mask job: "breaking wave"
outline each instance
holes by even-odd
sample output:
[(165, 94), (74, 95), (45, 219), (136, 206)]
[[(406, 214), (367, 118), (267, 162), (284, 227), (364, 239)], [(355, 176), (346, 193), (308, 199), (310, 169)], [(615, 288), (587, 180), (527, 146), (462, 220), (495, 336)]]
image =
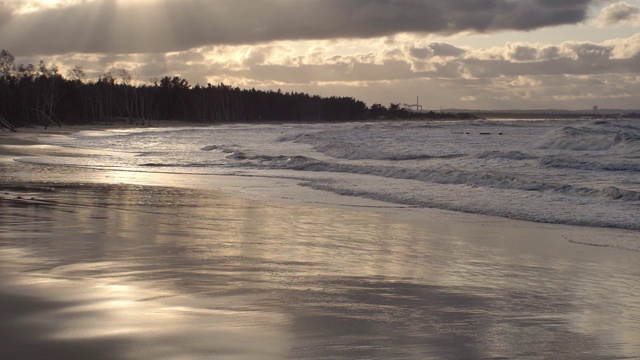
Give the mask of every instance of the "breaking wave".
[(640, 192), (611, 186), (603, 188), (594, 188), (567, 184), (549, 183), (533, 180), (511, 174), (488, 171), (476, 172), (457, 169), (452, 167), (411, 169), (392, 166), (371, 166), (331, 163), (304, 156), (248, 156), (242, 153), (236, 153), (230, 156), (242, 162), (237, 166), (271, 169), (280, 169), (315, 172), (344, 173), (375, 176), (392, 179), (413, 180), (430, 183), (453, 185), (465, 185), (498, 189), (544, 192), (550, 192), (569, 195), (588, 196), (603, 196), (614, 200), (631, 201), (640, 201)]
[(553, 130), (538, 148), (545, 149), (600, 152), (605, 151), (636, 152), (640, 151), (640, 128), (632, 125), (621, 125), (603, 121), (593, 122), (578, 127), (568, 126)]
[(538, 161), (540, 165), (544, 167), (594, 171), (623, 171), (640, 172), (640, 159), (636, 158), (628, 158), (621, 161), (611, 161), (611, 159), (593, 159), (587, 160), (580, 158), (564, 156), (548, 156), (539, 159)]
[(476, 158), (486, 160), (497, 159), (514, 160), (518, 161), (523, 160), (530, 160), (538, 158), (533, 155), (525, 154), (519, 151), (511, 151), (507, 152), (497, 151), (493, 151), (488, 151), (482, 152), (476, 155)]

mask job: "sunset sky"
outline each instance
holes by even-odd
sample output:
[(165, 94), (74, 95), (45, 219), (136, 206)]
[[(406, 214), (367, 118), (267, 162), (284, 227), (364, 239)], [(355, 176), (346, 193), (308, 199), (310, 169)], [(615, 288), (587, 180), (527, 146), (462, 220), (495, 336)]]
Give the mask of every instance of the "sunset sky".
[(73, 66), (82, 66), (91, 80), (108, 71), (128, 70), (139, 84), (167, 75), (184, 77), (192, 84), (223, 83), (244, 88), (269, 89), (355, 97), (369, 103), (414, 103), (418, 95), (425, 109), (456, 108), (483, 109), (535, 109), (548, 108), (589, 109), (593, 107), (640, 109), (640, 0), (615, 1), (599, 0), (6, 0), (0, 0), (0, 47), (9, 51), (16, 57), (16, 63), (37, 63), (41, 60), (58, 66), (63, 75)]

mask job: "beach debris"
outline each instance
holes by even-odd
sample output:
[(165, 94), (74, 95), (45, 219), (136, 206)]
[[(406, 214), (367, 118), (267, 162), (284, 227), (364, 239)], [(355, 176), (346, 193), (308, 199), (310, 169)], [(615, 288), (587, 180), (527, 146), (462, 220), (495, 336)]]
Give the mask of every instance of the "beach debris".
[(18, 132), (17, 128), (7, 121), (6, 119), (1, 116), (0, 117), (0, 128), (3, 129), (5, 128), (10, 130), (12, 132)]

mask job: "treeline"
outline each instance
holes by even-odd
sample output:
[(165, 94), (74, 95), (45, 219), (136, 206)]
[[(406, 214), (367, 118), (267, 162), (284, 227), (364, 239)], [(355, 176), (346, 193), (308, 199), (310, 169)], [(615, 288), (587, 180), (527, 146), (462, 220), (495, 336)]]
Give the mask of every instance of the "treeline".
[(83, 68), (75, 67), (64, 77), (56, 66), (48, 66), (42, 61), (37, 65), (14, 64), (14, 57), (5, 49), (0, 54), (0, 127), (45, 126), (67, 124), (103, 123), (108, 124), (118, 120), (126, 119), (132, 123), (144, 124), (152, 120), (179, 120), (209, 123), (226, 122), (289, 121), (331, 121), (360, 120), (369, 117), (369, 110), (364, 102), (348, 97), (320, 97), (302, 93), (233, 88), (225, 84), (201, 86), (191, 86), (186, 79), (178, 77), (165, 77), (148, 85), (133, 85), (131, 75), (125, 70), (120, 70), (115, 73), (108, 72), (100, 76), (97, 81), (87, 81)]

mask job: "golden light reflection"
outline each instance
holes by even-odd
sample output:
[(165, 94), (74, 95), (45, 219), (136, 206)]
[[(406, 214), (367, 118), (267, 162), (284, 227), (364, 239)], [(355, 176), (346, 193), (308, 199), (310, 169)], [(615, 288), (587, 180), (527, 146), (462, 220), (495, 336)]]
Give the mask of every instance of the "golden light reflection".
[(112, 184), (125, 184), (142, 185), (149, 184), (153, 186), (171, 186), (180, 187), (185, 182), (180, 180), (180, 176), (155, 172), (120, 171), (107, 171), (109, 170), (93, 174), (95, 181), (101, 182), (105, 181)]
[[(49, 276), (47, 271), (29, 272), (20, 269), (34, 262), (46, 263), (34, 253), (3, 247), (0, 251), (3, 291), (0, 295), (28, 293), (35, 298), (54, 301), (56, 306), (43, 306), (39, 310), (21, 319), (21, 323), (43, 330), (23, 335), (31, 338), (42, 336), (42, 340), (64, 341), (68, 344), (81, 343), (85, 341), (109, 341), (112, 348), (119, 344), (117, 340), (122, 338), (121, 349), (111, 349), (135, 358), (153, 359), (160, 355), (170, 358), (190, 358), (192, 349), (213, 354), (223, 349), (231, 353), (253, 354), (252, 357), (285, 358), (288, 338), (285, 332), (288, 316), (261, 308), (248, 298), (235, 297), (231, 298), (220, 297), (216, 298), (190, 297), (155, 288), (152, 282), (124, 282), (118, 274), (79, 278), (72, 277), (64, 281), (44, 281)], [(77, 264), (73, 267), (80, 272), (83, 264)], [(96, 267), (92, 264), (86, 264), (90, 270)], [(35, 282), (30, 279), (35, 277), (41, 281)], [(156, 352), (162, 348), (162, 355)], [(61, 274), (54, 274), (55, 279)]]
[[(408, 334), (426, 342), (430, 331), (437, 327), (452, 336), (472, 334), (479, 347), (500, 354), (517, 354), (527, 331), (540, 339), (535, 350), (546, 351), (545, 346), (557, 346), (556, 335), (568, 344), (588, 337), (588, 345), (628, 341), (624, 354), (633, 354), (638, 345), (632, 337), (640, 325), (633, 317), (638, 313), (636, 277), (630, 266), (616, 267), (622, 255), (596, 250), (580, 254), (580, 248), (561, 240), (566, 228), (525, 225), (498, 220), (466, 221), (463, 215), (434, 215), (414, 221), (392, 221), (387, 211), (367, 212), (251, 201), (198, 190), (121, 185), (69, 188), (55, 208), (17, 208), (32, 217), (53, 217), (37, 227), (46, 237), (33, 237), (31, 251), (12, 251), (11, 242), (0, 248), (0, 284), (9, 284), (15, 293), (27, 292), (59, 304), (28, 314), (26, 322), (46, 332), (46, 338), (66, 341), (128, 339), (136, 343), (136, 349), (122, 345), (138, 358), (153, 358), (159, 345), (174, 352), (163, 357), (180, 358), (192, 351), (226, 351), (269, 358), (290, 358), (289, 349), (307, 344), (310, 337), (326, 345), (343, 326), (355, 338), (367, 340), (368, 333)], [(127, 181), (134, 182), (137, 174), (114, 172), (129, 177)], [(635, 264), (638, 258), (631, 254), (626, 264)]]

